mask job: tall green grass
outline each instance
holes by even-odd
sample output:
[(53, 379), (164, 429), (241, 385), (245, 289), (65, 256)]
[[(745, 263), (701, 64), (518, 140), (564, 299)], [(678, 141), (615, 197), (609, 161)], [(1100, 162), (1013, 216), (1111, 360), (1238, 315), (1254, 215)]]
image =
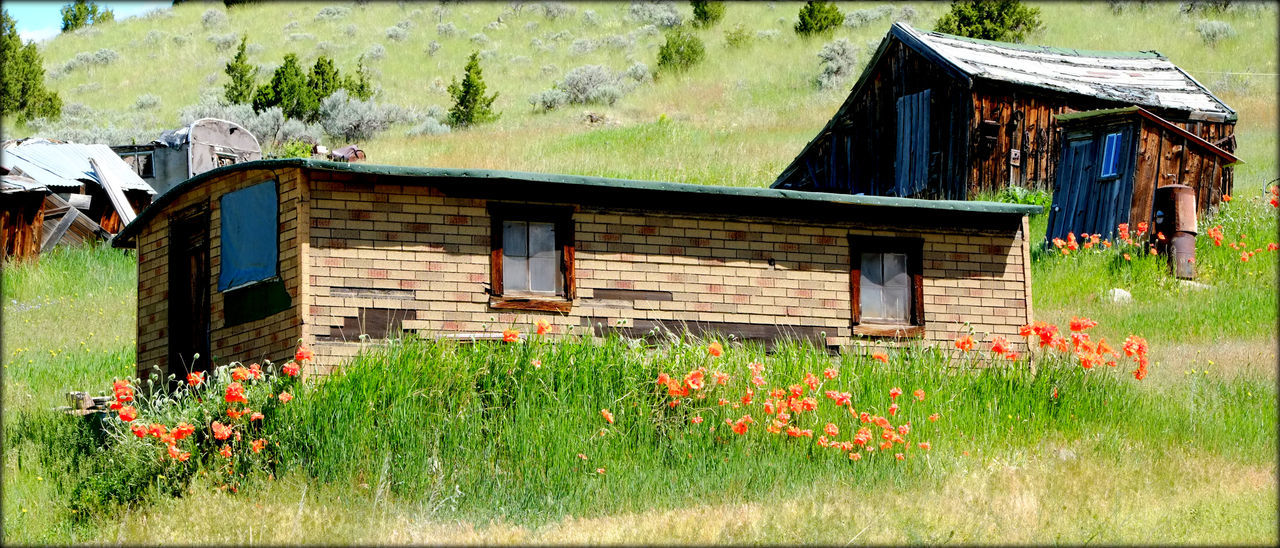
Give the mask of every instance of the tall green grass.
[[(1249, 462), (1268, 460), (1274, 443), (1275, 403), (1266, 381), (1195, 379), (1190, 385), (1163, 390), (1141, 385), (1119, 370), (1084, 371), (1070, 364), (1043, 362), (1033, 373), (1025, 366), (954, 370), (936, 350), (900, 350), (886, 366), (863, 356), (846, 355), (834, 361), (821, 349), (796, 344), (766, 356), (761, 348), (732, 346), (724, 358), (710, 358), (702, 341), (640, 349), (621, 339), (548, 342), (460, 345), (454, 343), (411, 340), (364, 354), (335, 376), (298, 395), (276, 426), (281, 466), (298, 467), (322, 482), (368, 487), (414, 502), (436, 517), (485, 521), (497, 514), (518, 523), (538, 524), (562, 515), (584, 516), (801, 495), (817, 483), (846, 485), (855, 492), (938, 484), (953, 476), (965, 450), (978, 458), (1035, 448), (1046, 440), (1107, 440), (1087, 446), (1096, 457), (1118, 458), (1130, 451), (1160, 454), (1168, 449), (1203, 451)], [(764, 433), (768, 418), (759, 410), (768, 390), (758, 388), (753, 405), (740, 409), (715, 404), (720, 396), (737, 403), (747, 387), (747, 363), (763, 361), (769, 389), (799, 383), (805, 374), (836, 366), (841, 375), (819, 388), (819, 412), (800, 415), (795, 423), (819, 435), (826, 422), (838, 424), (844, 441), (862, 424), (820, 396), (825, 389), (852, 392), (854, 408), (886, 416), (891, 386), (905, 389), (894, 424), (911, 421), (911, 442), (930, 441), (933, 451), (907, 450), (905, 462), (886, 454), (852, 463), (842, 451), (817, 448), (812, 439)], [(661, 371), (680, 376), (699, 365), (733, 375), (727, 387), (709, 385), (710, 397), (669, 408), (653, 381)], [(723, 421), (751, 413), (756, 421), (745, 436), (733, 435)], [(914, 402), (909, 393), (918, 387), (928, 393), (925, 402)], [(607, 407), (618, 421), (608, 426), (600, 414)], [(688, 421), (695, 413), (706, 420), (698, 427)], [(942, 418), (934, 424), (925, 418), (936, 411)]]

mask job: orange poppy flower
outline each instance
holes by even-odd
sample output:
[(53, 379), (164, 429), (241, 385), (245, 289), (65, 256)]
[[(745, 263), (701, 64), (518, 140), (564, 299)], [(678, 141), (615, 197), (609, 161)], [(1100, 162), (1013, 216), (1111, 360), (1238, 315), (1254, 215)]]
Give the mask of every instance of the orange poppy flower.
[(588, 460), (588, 458), (585, 454), (581, 453), (580, 453), (576, 455), (579, 459), (584, 461)]
[(286, 392), (282, 392), (278, 397), (279, 401), (283, 403), (287, 403), (293, 399), (293, 397), (290, 393)]
[(227, 403), (247, 403), (247, 399), (244, 395), (243, 390), (243, 386), (237, 382), (233, 382), (228, 385), (224, 398)]
[(503, 341), (507, 343), (513, 343), (518, 341), (520, 337), (519, 331), (512, 329), (507, 329), (503, 331)]
[(826, 368), (823, 373), (824, 377), (829, 380), (837, 378), (839, 374), (838, 370), (834, 368)]
[(118, 400), (114, 400), (109, 406), (109, 410), (118, 411), (122, 408), (124, 404)]
[(932, 422), (936, 422), (940, 417), (941, 416), (937, 413), (932, 413), (928, 418), (928, 420)]
[(229, 418), (234, 419), (238, 419), (249, 411), (247, 408), (243, 410), (237, 410), (233, 408), (228, 408), (226, 412)]
[(132, 406), (122, 406), (118, 414), (119, 419), (125, 422), (130, 422), (136, 419), (137, 415), (137, 410)]
[(680, 401), (681, 400), (672, 400), (674, 401), (669, 401), (668, 404), (669, 408), (673, 408), (679, 405)]
[(1222, 199), (1224, 202), (1228, 202), (1228, 203), (1232, 201), (1232, 197), (1228, 194), (1223, 194)]
[(204, 379), (204, 372), (190, 372), (187, 377), (187, 381), (190, 386), (197, 386), (203, 383)]
[(905, 455), (904, 457), (903, 453), (896, 453), (895, 455), (895, 459), (900, 460), (905, 460)]
[(904, 392), (898, 387), (894, 387), (889, 390), (889, 394), (892, 400), (894, 400)]
[(282, 371), (286, 376), (293, 377), (298, 375), (300, 371), (299, 365), (295, 362), (289, 362), (282, 367)]
[(814, 411), (817, 407), (817, 400), (812, 397), (807, 397), (800, 401), (800, 406), (802, 411)]
[(251, 448), (254, 453), (260, 453), (263, 448), (267, 445), (267, 440), (259, 438), (261, 439), (254, 440), (251, 444)]
[(718, 357), (723, 355), (724, 350), (722, 345), (717, 341), (713, 341), (708, 345), (707, 350), (708, 354), (714, 357)]
[(1076, 332), (1083, 332), (1098, 325), (1097, 321), (1088, 318), (1074, 317), (1070, 321), (1070, 330)]
[(992, 353), (1002, 355), (1006, 353), (1009, 349), (1009, 343), (1003, 336), (995, 336), (992, 341), (990, 349)]
[(856, 452), (850, 452), (849, 455), (849, 459), (853, 461), (856, 461), (861, 460), (862, 456), (861, 453), (859, 453), (855, 451)]
[(148, 434), (148, 428), (142, 424), (136, 423), (131, 426), (131, 430), (133, 434), (139, 438), (145, 438)]
[(839, 434), (839, 430), (838, 426), (833, 423), (827, 423), (823, 431), (828, 435), (834, 437)]
[(889, 358), (886, 352), (880, 351), (875, 351), (871, 356), (873, 360), (881, 361), (881, 362), (886, 364), (889, 363)]
[(896, 404), (892, 404), (888, 409), (889, 414), (892, 416), (896, 416), (897, 413), (900, 407)]
[(294, 357), (295, 361), (300, 362), (313, 359), (313, 355), (312, 351), (304, 345), (299, 345)]
[(754, 391), (748, 388), (744, 395), (741, 399), (742, 405), (750, 405), (752, 401), (754, 395)]
[(752, 376), (751, 381), (752, 384), (758, 387), (763, 387), (766, 383), (763, 377), (757, 374)]
[(232, 374), (232, 379), (235, 381), (243, 381), (247, 379), (251, 376), (250, 370), (244, 367), (240, 366), (233, 369)]
[(597, 468), (596, 472), (600, 475), (604, 475), (606, 473), (605, 468), (601, 467), (602, 468)]
[(225, 425), (215, 420), (211, 425), (211, 428), (216, 440), (226, 440), (231, 436), (233, 428), (228, 425)]
[(705, 385), (705, 375), (701, 369), (693, 371), (686, 376), (684, 381), (686, 386), (691, 389), (696, 390), (702, 389)]
[(808, 386), (810, 390), (816, 390), (821, 381), (812, 372), (807, 372), (803, 382)]
[(907, 435), (910, 431), (910, 423), (899, 425), (898, 429), (898, 433), (903, 436)]
[(256, 379), (262, 379), (262, 374), (261, 365), (257, 363), (254, 363), (249, 366), (249, 371), (251, 376)]
[(223, 445), (221, 449), (219, 450), (219, 454), (225, 458), (232, 458), (232, 451), (229, 445)]
[(167, 426), (159, 423), (151, 423), (147, 429), (148, 434), (158, 438), (168, 432)]
[(258, 412), (253, 412), (250, 416), (250, 421), (260, 420), (264, 419), (264, 415), (262, 413)]
[(605, 420), (610, 424), (614, 424), (614, 417), (612, 413), (607, 409), (601, 409), (601, 413)]
[(970, 335), (964, 335), (966, 336), (957, 339), (954, 343), (955, 347), (965, 352), (971, 351), (975, 344), (974, 338)]
[(696, 424), (700, 424), (705, 420), (700, 416), (696, 416), (691, 418), (691, 423)]
[(730, 375), (720, 371), (715, 371), (717, 372), (713, 372), (713, 376), (714, 380), (717, 385), (726, 385), (731, 379)]
[(747, 421), (741, 419), (732, 425), (732, 431), (737, 434), (743, 435), (747, 432), (749, 424)]
[(667, 386), (671, 381), (671, 377), (666, 373), (660, 373), (655, 383), (661, 386)]
[(173, 429), (173, 435), (176, 440), (180, 440), (194, 433), (194, 427), (186, 422), (181, 422)]
[(926, 397), (925, 391), (921, 389), (917, 389), (913, 392), (913, 396), (919, 401), (924, 401)]
[(551, 324), (544, 319), (540, 319), (535, 322), (536, 332), (537, 335), (544, 335), (548, 333), (551, 329)]
[(188, 452), (178, 450), (176, 446), (177, 445), (169, 444), (167, 450), (170, 457), (176, 460), (183, 461), (187, 460), (190, 456)]
[(920, 442), (918, 445), (919, 448), (924, 450), (927, 451), (931, 449), (931, 444), (928, 442)]

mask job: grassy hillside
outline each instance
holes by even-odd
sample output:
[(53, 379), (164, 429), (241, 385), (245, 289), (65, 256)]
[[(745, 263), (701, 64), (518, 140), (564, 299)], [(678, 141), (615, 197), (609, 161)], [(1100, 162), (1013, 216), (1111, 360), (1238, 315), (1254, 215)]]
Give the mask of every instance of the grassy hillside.
[[(908, 15), (915, 27), (932, 28), (945, 3), (896, 4), (888, 13), (856, 27), (845, 25), (830, 38), (801, 39), (792, 30), (800, 3), (730, 3), (724, 20), (714, 27), (693, 31), (707, 43), (707, 61), (682, 76), (664, 75), (631, 91), (612, 106), (572, 105), (550, 113), (535, 113), (527, 98), (551, 86), (573, 67), (599, 63), (621, 72), (638, 62), (655, 70), (661, 30), (631, 16), (629, 3), (568, 3), (567, 12), (553, 20), (539, 5), (515, 11), (512, 3), (285, 3), (234, 7), (194, 3), (57, 37), (41, 46), (52, 86), (76, 112), (145, 141), (162, 128), (176, 127), (180, 108), (199, 101), (202, 93), (220, 94), (237, 34), (247, 34), (251, 62), (262, 66), (261, 82), (289, 51), (308, 63), (324, 53), (348, 71), (364, 53), (380, 90), (376, 100), (418, 110), (450, 106), (446, 85), (460, 74), (468, 53), (482, 51), (484, 74), (503, 117), (494, 124), (441, 136), (407, 137), (404, 123), (363, 144), (377, 163), (513, 169), (749, 186), (766, 186), (833, 113), (853, 82), (825, 91), (816, 87), (820, 48), (831, 39), (847, 39), (860, 51), (858, 73), (893, 20)], [(1274, 176), (1276, 141), (1277, 14), (1273, 5), (1240, 5), (1222, 13), (1183, 15), (1176, 2), (1124, 7), (1119, 14), (1105, 3), (1038, 3), (1046, 26), (1027, 40), (1032, 43), (1092, 49), (1158, 50), (1204, 83), (1240, 113), (1239, 142), (1243, 159), (1237, 180), (1242, 189), (1258, 188)], [(1236, 33), (1209, 47), (1196, 27), (1206, 19), (1226, 21)], [(881, 4), (838, 1), (849, 21), (870, 19)], [(69, 61), (94, 57), (101, 49), (116, 53), (114, 62), (63, 70)], [(752, 39), (745, 48), (727, 46), (724, 33), (740, 23)], [(604, 115), (604, 123), (585, 123), (585, 111)], [(687, 22), (692, 14), (686, 2), (674, 5)]]

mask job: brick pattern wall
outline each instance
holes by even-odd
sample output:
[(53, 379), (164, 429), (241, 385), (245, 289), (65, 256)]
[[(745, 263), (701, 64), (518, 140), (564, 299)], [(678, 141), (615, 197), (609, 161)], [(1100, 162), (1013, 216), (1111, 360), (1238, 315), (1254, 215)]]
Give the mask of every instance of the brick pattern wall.
[[(169, 217), (195, 204), (206, 203), (209, 209), (209, 250), (211, 354), (219, 365), (232, 361), (252, 362), (269, 359), (278, 363), (291, 355), (301, 333), (300, 257), (304, 251), (298, 246), (300, 193), (306, 188), (300, 184), (302, 175), (298, 169), (271, 171), (255, 170), (232, 173), (204, 183), (180, 196), (140, 232), (136, 240), (138, 253), (138, 374), (145, 377), (156, 364), (167, 372), (169, 303)], [(280, 275), (293, 302), (292, 308), (263, 319), (228, 327), (225, 323), (223, 296), (217, 289), (220, 261), (221, 240), (219, 231), (222, 212), (219, 198), (224, 194), (273, 179), (277, 180), (280, 197), (278, 242)], [(174, 305), (172, 310), (183, 311), (183, 305)]]
[[(1017, 342), (1017, 326), (1030, 321), (1028, 250), (1025, 223), (1009, 223), (1006, 229), (914, 231), (852, 223), (825, 226), (773, 220), (580, 209), (575, 214), (577, 297), (569, 313), (496, 310), (488, 306), (490, 220), (484, 200), (447, 197), (429, 186), (363, 183), (349, 175), (311, 171), (310, 230), (308, 269), (310, 304), (303, 335), (315, 344), (318, 362), (330, 366), (355, 353), (361, 345), (342, 331), (342, 325), (363, 327), (378, 311), (400, 310), (402, 328), (430, 335), (445, 333), (496, 333), (511, 325), (527, 330), (538, 317), (552, 322), (557, 333), (583, 329), (594, 320), (621, 328), (643, 320), (740, 323), (821, 328), (831, 346), (855, 343), (850, 322), (848, 235), (924, 238), (925, 340), (948, 344), (968, 321), (979, 333), (1001, 334)], [(596, 290), (670, 292), (670, 300), (597, 298)]]

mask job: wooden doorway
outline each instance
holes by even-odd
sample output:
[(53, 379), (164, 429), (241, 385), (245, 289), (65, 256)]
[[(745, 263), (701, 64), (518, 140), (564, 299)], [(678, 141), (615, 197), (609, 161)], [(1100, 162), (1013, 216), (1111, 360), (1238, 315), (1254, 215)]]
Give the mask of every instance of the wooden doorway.
[(1132, 201), (1134, 162), (1133, 128), (1129, 126), (1114, 126), (1067, 134), (1059, 166), (1048, 224), (1046, 239), (1067, 238), (1067, 234), (1098, 234), (1104, 238), (1112, 238), (1118, 224), (1129, 222), (1129, 213)]
[(168, 325), (169, 341), (167, 374), (174, 374), (180, 382), (191, 372), (210, 370), (210, 282), (209, 247), (209, 215), (207, 206), (201, 205), (183, 211), (173, 217), (170, 224)]

